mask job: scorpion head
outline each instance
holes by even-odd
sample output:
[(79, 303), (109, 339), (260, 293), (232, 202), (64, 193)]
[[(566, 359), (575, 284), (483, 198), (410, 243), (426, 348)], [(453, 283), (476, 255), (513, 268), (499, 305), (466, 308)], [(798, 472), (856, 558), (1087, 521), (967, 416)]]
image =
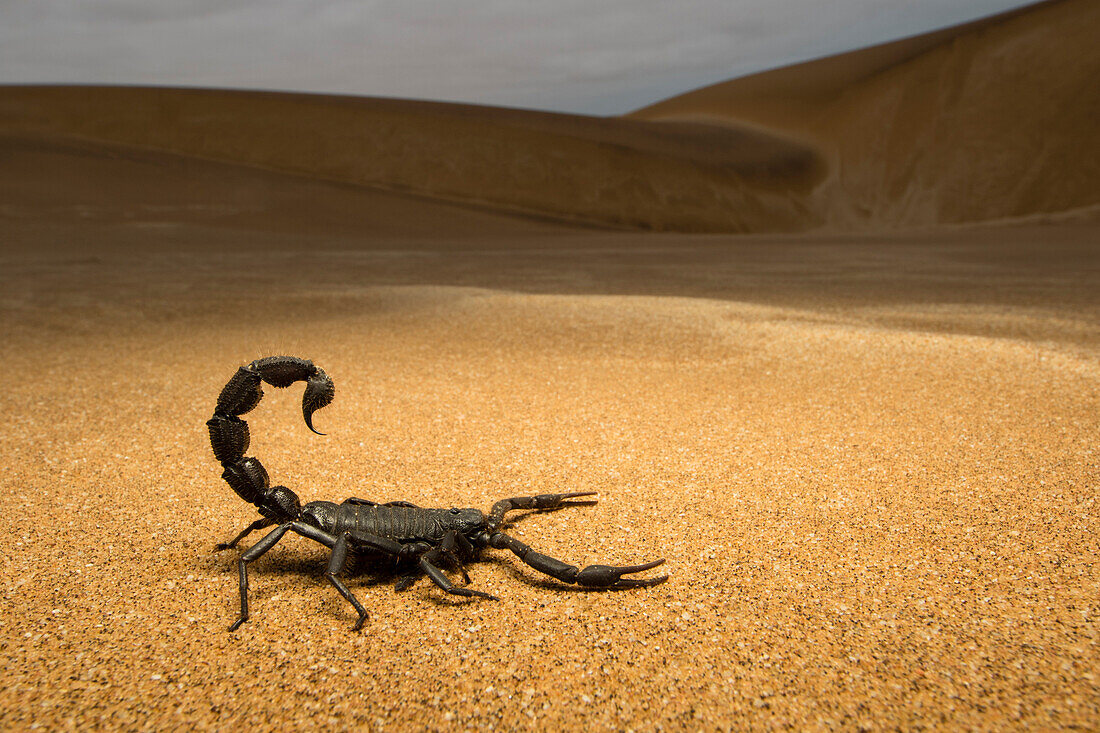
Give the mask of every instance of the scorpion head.
[(298, 519), (301, 513), (301, 505), (298, 497), (291, 489), (281, 486), (274, 486), (267, 490), (258, 504), (261, 515), (282, 522)]
[(486, 528), (486, 517), (481, 511), (475, 508), (450, 508), (447, 515), (446, 523), (447, 529), (452, 529), (469, 538), (473, 538)]

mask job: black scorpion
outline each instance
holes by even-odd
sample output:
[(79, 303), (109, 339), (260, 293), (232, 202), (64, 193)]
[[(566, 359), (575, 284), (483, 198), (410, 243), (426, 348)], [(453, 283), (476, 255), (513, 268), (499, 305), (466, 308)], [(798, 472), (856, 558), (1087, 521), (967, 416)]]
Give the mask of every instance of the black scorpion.
[(496, 502), (487, 516), (475, 508), (422, 508), (401, 500), (381, 504), (368, 500), (351, 498), (340, 504), (319, 500), (301, 506), (297, 494), (285, 486), (271, 486), (268, 473), (258, 459), (244, 456), (251, 440), (247, 423), (239, 417), (253, 409), (263, 397), (262, 382), (281, 389), (301, 380), (306, 383), (302, 406), (306, 426), (316, 434), (311, 415), (331, 402), (336, 388), (326, 373), (308, 360), (286, 356), (262, 358), (239, 368), (220, 393), (214, 414), (207, 423), (214, 454), (224, 469), (222, 477), (241, 498), (257, 506), (261, 516), (230, 541), (216, 546), (217, 551), (234, 547), (252, 531), (279, 525), (239, 557), (240, 617), (229, 627), (232, 632), (248, 619), (248, 565), (276, 545), (288, 531), (315, 540), (332, 550), (324, 576), (360, 615), (353, 629), (361, 629), (369, 614), (340, 577), (353, 559), (374, 560), (390, 557), (404, 571), (395, 586), (398, 591), (408, 588), (422, 572), (448, 594), (499, 600), (485, 592), (457, 586), (440, 570), (441, 562), (459, 570), (466, 584), (471, 582), (462, 561), (474, 559), (482, 548), (509, 549), (530, 567), (564, 582), (598, 589), (652, 586), (667, 580), (667, 576), (648, 578), (622, 578), (627, 574), (649, 570), (663, 564), (663, 559), (631, 566), (592, 565), (581, 569), (540, 553), (500, 530), (507, 511), (529, 509), (552, 509), (575, 504), (564, 500), (597, 495), (595, 491), (515, 497)]

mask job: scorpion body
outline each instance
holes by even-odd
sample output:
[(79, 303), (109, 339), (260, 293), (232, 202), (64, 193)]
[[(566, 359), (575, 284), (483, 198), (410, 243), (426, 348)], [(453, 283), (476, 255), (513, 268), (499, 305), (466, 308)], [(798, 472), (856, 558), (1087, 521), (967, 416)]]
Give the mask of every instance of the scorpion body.
[(255, 505), (261, 516), (228, 542), (217, 545), (216, 550), (232, 548), (254, 530), (276, 527), (239, 557), (240, 616), (229, 628), (235, 630), (248, 619), (248, 564), (259, 558), (291, 531), (332, 549), (324, 576), (360, 615), (354, 628), (361, 629), (369, 614), (341, 578), (352, 560), (392, 559), (405, 571), (396, 584), (398, 591), (407, 588), (423, 573), (443, 590), (454, 595), (497, 599), (488, 593), (455, 585), (439, 566), (445, 564), (459, 570), (466, 584), (471, 582), (463, 564), (487, 547), (510, 550), (527, 565), (562, 582), (603, 589), (652, 586), (667, 580), (667, 576), (648, 578), (623, 578), (628, 574), (649, 570), (663, 564), (663, 559), (631, 566), (592, 565), (582, 569), (538, 552), (501, 530), (507, 511), (552, 509), (573, 504), (566, 500), (596, 495), (594, 491), (514, 497), (496, 502), (487, 515), (475, 508), (422, 508), (401, 500), (382, 504), (352, 497), (340, 504), (317, 500), (302, 506), (296, 493), (283, 485), (272, 486), (267, 471), (257, 458), (245, 456), (250, 440), (248, 425), (240, 416), (252, 410), (262, 399), (264, 383), (281, 389), (301, 380), (306, 383), (302, 406), (306, 427), (319, 435), (312, 422), (312, 414), (332, 402), (336, 389), (328, 374), (308, 360), (287, 356), (260, 358), (240, 368), (220, 392), (214, 414), (207, 422), (213, 453), (223, 468), (223, 478), (243, 500)]

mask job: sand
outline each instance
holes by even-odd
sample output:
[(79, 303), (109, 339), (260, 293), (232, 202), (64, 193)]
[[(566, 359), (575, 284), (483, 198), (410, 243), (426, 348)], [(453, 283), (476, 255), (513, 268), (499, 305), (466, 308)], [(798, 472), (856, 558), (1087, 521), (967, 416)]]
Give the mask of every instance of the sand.
[[(16, 115), (30, 96), (76, 107), (90, 90), (8, 90), (0, 97), (0, 336), (11, 384), (0, 397), (4, 470), (1, 476), (0, 729), (552, 729), (641, 730), (974, 728), (1096, 728), (1100, 715), (1098, 520), (1100, 402), (1100, 226), (1086, 201), (962, 227), (934, 217), (919, 227), (842, 225), (843, 216), (760, 217), (757, 233), (691, 233), (629, 229), (637, 198), (621, 198), (618, 218), (522, 209), (481, 195), (486, 181), (505, 190), (506, 151), (460, 197), (339, 176), (321, 159), (315, 171), (280, 164), (305, 152), (242, 142), (235, 158), (128, 139), (121, 131), (98, 137)], [(257, 515), (223, 483), (204, 428), (219, 390), (239, 365), (272, 353), (310, 357), (336, 380), (336, 400), (314, 417), (324, 437), (307, 432), (298, 407), (300, 388), (271, 390), (251, 415), (252, 453), (305, 500), (359, 498), (487, 509), (497, 498), (546, 492), (599, 491), (598, 504), (519, 516), (510, 531), (539, 550), (579, 565), (667, 559), (668, 582), (652, 588), (593, 593), (543, 578), (510, 554), (492, 550), (468, 567), (473, 586), (502, 600), (451, 598), (425, 580), (399, 595), (383, 574), (349, 581), (371, 616), (359, 634), (351, 607), (324, 581), (325, 548), (290, 536), (252, 567), (252, 619), (237, 631), (236, 551), (213, 552)], [(590, 120), (560, 149), (539, 135), (563, 135), (560, 118), (481, 109), (485, 150), (519, 114), (532, 160), (590, 156), (588, 174), (619, 165), (624, 178), (665, 182), (702, 168), (688, 143), (645, 121)], [(836, 174), (830, 152), (801, 172), (783, 166), (789, 147), (756, 161), (731, 138), (726, 164), (760, 173), (741, 190), (791, 206), (820, 197)], [(438, 128), (442, 108), (407, 111), (410, 140)], [(248, 110), (259, 97), (222, 92), (205, 97)], [(540, 200), (567, 206), (563, 184), (543, 182)], [(150, 108), (171, 93), (125, 90)], [(472, 148), (436, 161), (462, 171)], [(431, 180), (430, 168), (410, 160), (408, 176)], [(188, 141), (186, 119), (163, 134)], [(652, 221), (675, 221), (675, 198)], [(722, 202), (699, 199), (686, 208), (702, 213)], [(108, 111), (89, 116), (108, 130)]]
[(599, 118), (419, 101), (281, 93), (127, 87), (27, 87), (6, 87), (0, 101), (0, 132), (40, 145), (77, 142), (128, 146), (227, 162), (474, 206), (602, 227), (688, 231), (798, 231), (818, 221), (802, 201), (824, 172), (817, 151), (801, 143), (744, 126), (672, 121), (658, 124), (624, 118)]
[(1055, 0), (955, 28), (725, 82), (677, 96), (636, 112), (632, 118), (656, 121), (753, 125), (812, 147), (825, 161), (830, 174), (805, 202), (825, 224), (845, 231), (890, 229), (1041, 216), (1052, 211), (1094, 208), (1100, 196), (1100, 87), (1094, 82), (1100, 74), (1100, 59), (1093, 42), (1100, 30), (1100, 5), (1090, 0)]

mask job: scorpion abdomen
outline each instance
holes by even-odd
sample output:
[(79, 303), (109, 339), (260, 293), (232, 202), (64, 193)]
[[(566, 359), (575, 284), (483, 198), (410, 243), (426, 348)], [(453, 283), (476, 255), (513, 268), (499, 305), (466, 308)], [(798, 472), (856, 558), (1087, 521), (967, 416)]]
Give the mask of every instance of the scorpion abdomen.
[(336, 534), (337, 519), (340, 509), (339, 505), (328, 501), (312, 501), (302, 507), (301, 520), (310, 524), (331, 534)]
[(438, 510), (399, 506), (363, 505), (345, 502), (338, 507), (336, 519), (336, 533), (353, 532), (401, 541), (412, 540), (437, 540), (443, 535), (442, 526), (435, 515)]

